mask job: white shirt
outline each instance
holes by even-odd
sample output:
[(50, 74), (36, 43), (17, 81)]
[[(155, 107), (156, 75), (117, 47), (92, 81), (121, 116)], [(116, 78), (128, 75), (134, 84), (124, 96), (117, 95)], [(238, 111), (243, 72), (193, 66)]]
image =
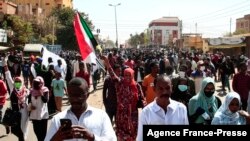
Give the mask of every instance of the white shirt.
[(38, 120), (47, 119), (49, 118), (48, 107), (46, 102), (45, 104), (42, 100), (41, 96), (39, 96), (36, 98), (33, 96), (31, 96), (31, 104), (37, 108), (33, 110), (31, 110), (30, 115), (30, 119), (33, 120)]
[[(117, 139), (114, 131), (109, 118), (105, 111), (90, 106), (89, 105), (87, 109), (80, 117), (78, 121), (77, 117), (74, 114), (70, 109), (70, 108), (63, 111), (54, 116), (51, 122), (51, 124), (46, 136), (45, 141), (50, 141), (51, 139), (61, 126), (60, 121), (60, 119), (66, 118), (71, 120), (72, 121), (72, 125), (77, 125), (85, 127), (91, 132), (93, 133), (95, 137), (95, 141), (116, 141)], [(84, 139), (69, 139), (71, 140), (66, 140), (69, 141), (84, 141)]]
[(165, 112), (158, 104), (157, 106), (156, 100), (155, 100), (145, 107), (143, 109), (140, 115), (138, 126), (137, 141), (143, 141), (143, 125), (187, 125), (189, 124), (187, 114), (187, 110), (185, 105), (179, 102), (170, 99), (170, 104), (167, 106), (167, 110), (166, 114)]
[(65, 69), (62, 65), (60, 66), (58, 66), (58, 65), (54, 67), (54, 70), (59, 73), (61, 73), (61, 76), (64, 80), (66, 75)]

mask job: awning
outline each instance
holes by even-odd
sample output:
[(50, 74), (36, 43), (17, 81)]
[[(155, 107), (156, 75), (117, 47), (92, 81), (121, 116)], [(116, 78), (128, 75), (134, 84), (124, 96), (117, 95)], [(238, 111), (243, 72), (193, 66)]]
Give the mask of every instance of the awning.
[(26, 52), (40, 52), (40, 54), (44, 46), (41, 44), (25, 44), (23, 51)]
[(245, 43), (243, 44), (229, 45), (223, 45), (211, 46), (207, 46), (211, 49), (226, 49), (233, 48), (244, 47), (247, 45)]
[(4, 51), (9, 49), (11, 47), (8, 47), (0, 46), (0, 51)]

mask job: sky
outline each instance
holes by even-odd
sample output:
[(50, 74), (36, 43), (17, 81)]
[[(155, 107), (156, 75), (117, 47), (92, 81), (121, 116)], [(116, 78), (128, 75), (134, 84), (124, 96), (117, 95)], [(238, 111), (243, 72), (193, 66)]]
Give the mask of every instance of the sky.
[[(244, 15), (250, 14), (250, 0), (73, 0), (73, 8), (81, 12), (88, 14), (89, 18), (92, 22), (96, 29), (100, 29), (100, 37), (104, 39), (116, 40), (115, 13), (115, 6), (109, 6), (109, 4), (116, 5), (120, 2), (120, 6), (116, 6), (117, 22), (118, 40), (119, 44), (123, 43), (132, 35), (138, 34), (145, 31), (148, 27), (149, 23), (153, 20), (163, 17), (177, 17), (183, 21), (183, 33), (202, 33), (202, 36), (206, 38), (212, 38), (221, 37), (227, 33), (235, 31), (236, 25), (236, 19), (239, 18), (244, 17)], [(229, 27), (231, 22), (231, 28)]]

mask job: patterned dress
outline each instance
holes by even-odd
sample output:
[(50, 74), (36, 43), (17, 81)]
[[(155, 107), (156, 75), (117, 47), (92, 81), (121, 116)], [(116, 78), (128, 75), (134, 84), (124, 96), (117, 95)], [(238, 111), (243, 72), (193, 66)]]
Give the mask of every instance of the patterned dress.
[(129, 86), (124, 85), (121, 80), (121, 82), (118, 82), (116, 86), (117, 96), (118, 105), (117, 103), (116, 125), (116, 133), (119, 139), (120, 137), (121, 141), (135, 141), (136, 139), (137, 131), (138, 127), (138, 110), (136, 106), (136, 105), (138, 98), (138, 94), (132, 92)]

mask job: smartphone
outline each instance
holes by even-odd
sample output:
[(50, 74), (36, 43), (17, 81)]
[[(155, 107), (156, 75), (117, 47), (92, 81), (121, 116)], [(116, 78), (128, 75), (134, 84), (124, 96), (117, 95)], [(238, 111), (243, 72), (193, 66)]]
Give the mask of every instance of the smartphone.
[(61, 126), (63, 127), (63, 130), (69, 130), (71, 128), (72, 124), (71, 120), (69, 119), (60, 119)]

